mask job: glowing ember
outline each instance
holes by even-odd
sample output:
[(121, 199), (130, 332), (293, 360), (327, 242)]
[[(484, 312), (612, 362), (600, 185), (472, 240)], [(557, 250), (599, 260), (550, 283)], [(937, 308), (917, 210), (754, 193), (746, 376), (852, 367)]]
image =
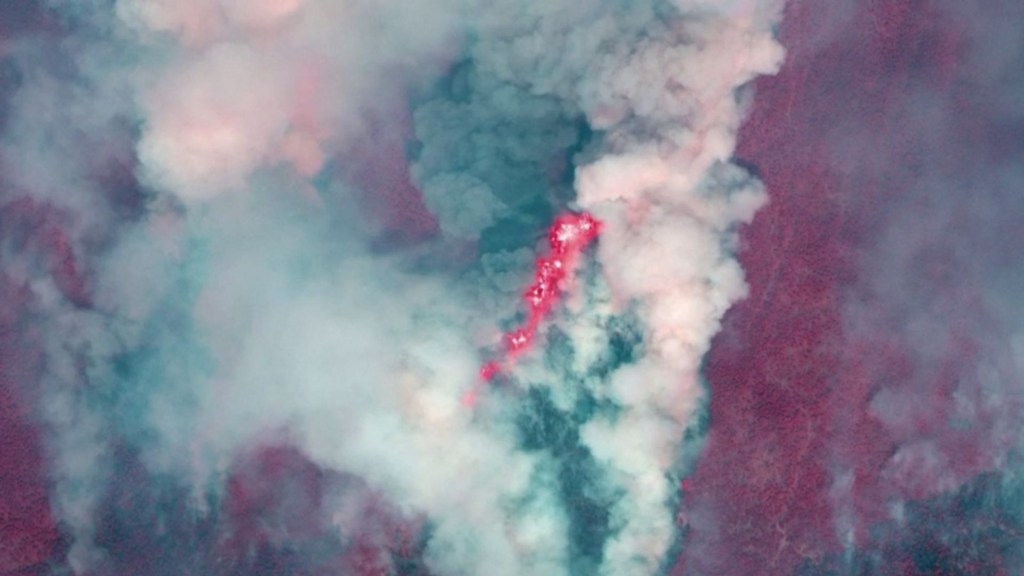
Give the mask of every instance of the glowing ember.
[(488, 381), (500, 370), (499, 364), (495, 361), (490, 361), (483, 366), (480, 371), (480, 375), (483, 380)]
[[(537, 258), (534, 281), (523, 294), (529, 311), (526, 323), (505, 335), (506, 350), (502, 359), (489, 361), (479, 370), (483, 382), (489, 381), (530, 346), (541, 322), (557, 302), (563, 288), (561, 284), (568, 274), (582, 250), (597, 237), (600, 231), (601, 223), (588, 213), (563, 213), (553, 223), (548, 234), (550, 254)], [(463, 402), (472, 405), (479, 394), (475, 388), (464, 395)]]

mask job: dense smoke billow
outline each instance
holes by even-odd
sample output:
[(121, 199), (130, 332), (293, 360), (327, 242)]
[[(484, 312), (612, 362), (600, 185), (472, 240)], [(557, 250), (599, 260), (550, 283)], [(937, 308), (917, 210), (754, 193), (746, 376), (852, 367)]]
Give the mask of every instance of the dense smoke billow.
[[(433, 574), (653, 574), (664, 568), (678, 533), (674, 519), (680, 478), (690, 464), (683, 438), (697, 439), (703, 394), (699, 366), (726, 310), (746, 293), (742, 271), (734, 258), (736, 231), (766, 200), (761, 184), (730, 161), (745, 105), (743, 86), (780, 66), (783, 54), (772, 33), (782, 8), (778, 2), (680, 0), (543, 2), (295, 0), (133, 0), (74, 2), (53, 0), (2, 45), (10, 79), (3, 128), (4, 280), (18, 296), (19, 337), (38, 351), (38, 373), (18, 390), (40, 423), (53, 511), (67, 541), (66, 566), (75, 574), (122, 573), (126, 559), (110, 545), (108, 510), (131, 460), (139, 491), (184, 505), (199, 525), (228, 513), (246, 465), (259, 451), (288, 445), (334, 481), (303, 522), (320, 527), (322, 546), (348, 552), (369, 540), (386, 549), (385, 571), (397, 571), (401, 554), (384, 527), (366, 528), (383, 514), (408, 530), (422, 568)], [(480, 383), (479, 367), (523, 312), (522, 297), (549, 223), (566, 210), (590, 212), (603, 226), (596, 249), (585, 253), (559, 287), (567, 298), (541, 326), (534, 343), (469, 405), (459, 400)], [(266, 539), (282, 546), (294, 528), (270, 525)]]
[(764, 576), (1016, 574), (1024, 570), (1021, 439), (1024, 405), (1022, 122), (1024, 10), (1009, 0), (423, 0), (11, 0), (0, 3), (0, 576), (256, 575), (581, 576)]

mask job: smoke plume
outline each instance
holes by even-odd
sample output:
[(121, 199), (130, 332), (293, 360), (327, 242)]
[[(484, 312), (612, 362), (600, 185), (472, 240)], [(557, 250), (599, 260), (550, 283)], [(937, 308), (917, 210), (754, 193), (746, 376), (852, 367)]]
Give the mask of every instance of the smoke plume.
[[(359, 479), (368, 489), (325, 500), (319, 513), (339, 549), (354, 547), (372, 491), (407, 525), (421, 525), (424, 563), (433, 574), (543, 575), (592, 573), (621, 576), (659, 573), (677, 540), (673, 509), (688, 461), (683, 440), (702, 410), (700, 364), (726, 310), (746, 294), (743, 272), (734, 258), (737, 231), (767, 199), (759, 183), (731, 160), (751, 80), (777, 70), (784, 53), (773, 37), (782, 1), (642, 0), (368, 2), (359, 0), (51, 0), (47, 29), (17, 38), (3, 47), (18, 76), (3, 124), (0, 202), (6, 211), (37, 211), (54, 224), (52, 234), (2, 230), (3, 276), (31, 295), (15, 312), (33, 320), (23, 337), (38, 346), (44, 367), (38, 381), (22, 386), (44, 431), (55, 512), (72, 540), (67, 562), (76, 575), (125, 570), (106, 545), (100, 518), (118, 478), (125, 446), (136, 453), (146, 473), (186, 489), (190, 511), (214, 516), (238, 467), (260, 446), (291, 444), (318, 467)], [(544, 321), (521, 362), (481, 388), (479, 368), (524, 313), (521, 301), (548, 225), (565, 210), (586, 211), (602, 223), (596, 249), (582, 255), (558, 286), (567, 296)], [(400, 228), (435, 217), (436, 229), (410, 243)], [(398, 202), (403, 184), (420, 192), (422, 200)], [(390, 204), (394, 217), (374, 220), (372, 207)], [(479, 400), (469, 406), (460, 399), (479, 388)]]

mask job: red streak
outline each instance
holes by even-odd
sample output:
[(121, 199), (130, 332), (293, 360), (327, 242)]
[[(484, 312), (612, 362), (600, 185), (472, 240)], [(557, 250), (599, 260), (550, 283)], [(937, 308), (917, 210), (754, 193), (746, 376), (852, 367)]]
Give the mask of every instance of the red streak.
[[(502, 358), (489, 361), (482, 366), (480, 374), (482, 382), (488, 382), (532, 345), (537, 329), (559, 299), (564, 288), (563, 282), (574, 267), (579, 255), (600, 233), (601, 223), (589, 213), (576, 213), (568, 212), (557, 217), (548, 232), (549, 254), (537, 258), (534, 281), (522, 295), (528, 307), (527, 321), (504, 336), (505, 350)], [(463, 403), (473, 405), (479, 392), (475, 387), (463, 397)]]

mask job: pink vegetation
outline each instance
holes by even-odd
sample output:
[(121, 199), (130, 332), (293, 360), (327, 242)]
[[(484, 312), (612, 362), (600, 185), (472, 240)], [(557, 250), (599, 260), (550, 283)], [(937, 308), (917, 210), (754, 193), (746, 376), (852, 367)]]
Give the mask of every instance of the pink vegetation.
[(405, 146), (412, 133), (412, 121), (410, 113), (402, 106), (394, 105), (389, 117), (373, 116), (368, 119), (373, 138), (360, 140), (359, 146), (354, 146), (343, 154), (339, 165), (352, 172), (346, 175), (355, 183), (362, 212), (373, 232), (384, 234), (400, 245), (414, 242), (428, 238), (437, 233), (439, 229), (437, 219), (426, 206), (421, 193), (412, 181), (406, 156)]
[[(673, 575), (791, 574), (799, 565), (842, 550), (840, 538), (853, 537), (855, 545), (865, 545), (872, 524), (886, 521), (890, 503), (950, 489), (992, 464), (979, 455), (990, 436), (985, 414), (971, 430), (951, 430), (947, 423), (953, 407), (957, 364), (971, 364), (975, 359), (969, 326), (950, 326), (949, 343), (935, 367), (916, 365), (913, 344), (897, 331), (850, 334), (844, 315), (851, 287), (866, 283), (861, 258), (878, 240), (888, 201), (915, 185), (913, 171), (901, 168), (912, 161), (920, 127), (900, 125), (900, 112), (912, 91), (926, 86), (939, 92), (953, 78), (963, 50), (949, 20), (928, 11), (925, 3), (872, 0), (865, 2), (789, 2), (782, 32), (789, 54), (780, 75), (758, 81), (754, 109), (740, 136), (738, 155), (757, 167), (772, 199), (743, 233), (742, 259), (751, 295), (729, 313), (709, 355), (707, 373), (711, 389), (710, 428), (706, 449), (684, 488), (680, 521), (691, 527)], [(971, 297), (930, 278), (938, 300), (967, 306)], [(936, 465), (911, 450), (901, 466), (898, 448), (930, 441)], [(886, 418), (879, 410), (882, 389), (909, 413)]]
[[(354, 576), (383, 576), (394, 573), (395, 558), (415, 558), (422, 525), (418, 520), (401, 517), (385, 500), (354, 478), (319, 468), (296, 449), (289, 446), (274, 445), (261, 447), (237, 463), (227, 483), (228, 490), (223, 509), (227, 519), (225, 531), (218, 540), (218, 556), (240, 564), (252, 550), (259, 548), (313, 550), (339, 526), (345, 549), (341, 554), (327, 553), (319, 558), (302, 557), (306, 568), (294, 573), (311, 576), (350, 574)], [(345, 515), (331, 517), (326, 510), (344, 509)]]
[[(41, 442), (30, 411), (31, 395), (38, 394), (35, 385), (41, 377), (43, 366), (41, 335), (31, 320), (32, 293), (22, 280), (0, 275), (0, 439), (0, 533), (0, 574), (25, 575), (41, 573), (45, 562), (55, 553), (59, 543), (59, 535), (47, 498), (46, 472)], [(26, 199), (12, 202), (0, 210), (0, 241), (37, 255), (31, 264), (51, 274), (57, 286), (69, 300), (78, 303), (87, 302), (83, 280), (68, 241), (53, 210)]]
[(0, 279), (0, 301), (4, 302), (0, 314), (0, 439), (0, 461), (2, 468), (0, 475), (0, 575), (23, 575), (36, 574), (42, 565), (55, 551), (58, 535), (48, 502), (41, 446), (35, 429), (23, 402), (19, 401), (18, 389), (20, 384), (38, 377), (39, 355), (16, 334), (25, 328), (16, 319), (18, 308), (24, 304), (25, 293), (4, 279)]

